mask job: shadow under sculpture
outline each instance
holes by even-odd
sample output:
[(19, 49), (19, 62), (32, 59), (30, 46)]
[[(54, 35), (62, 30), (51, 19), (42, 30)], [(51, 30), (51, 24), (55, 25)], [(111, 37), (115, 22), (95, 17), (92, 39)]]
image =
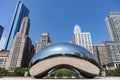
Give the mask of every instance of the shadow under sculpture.
[(91, 52), (90, 52), (86, 49), (80, 46), (74, 44), (68, 43), (60, 43), (56, 44), (47, 46), (39, 51), (39, 52), (34, 55), (32, 59), (30, 64), (29, 71), (31, 76), (37, 78), (42, 78), (49, 74), (50, 74), (51, 70), (55, 71), (56, 70), (62, 68), (73, 69), (79, 72), (80, 74), (81, 75), (88, 78), (92, 78), (96, 77), (99, 73), (98, 63), (96, 61), (94, 57)]

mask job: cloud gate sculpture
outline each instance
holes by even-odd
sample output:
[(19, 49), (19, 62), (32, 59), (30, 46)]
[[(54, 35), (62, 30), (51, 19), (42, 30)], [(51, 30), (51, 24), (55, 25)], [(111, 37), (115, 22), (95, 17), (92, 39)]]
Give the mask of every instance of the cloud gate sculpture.
[(32, 59), (30, 64), (29, 71), (31, 75), (32, 76), (36, 78), (41, 78), (47, 75), (53, 71), (61, 68), (65, 68), (70, 69), (74, 71), (78, 71), (81, 75), (88, 78), (92, 78), (98, 75), (99, 73), (98, 63), (96, 61), (93, 55), (89, 51), (84, 48), (80, 46), (69, 43), (60, 43), (56, 44), (47, 46), (39, 51), (38, 53), (34, 55)]

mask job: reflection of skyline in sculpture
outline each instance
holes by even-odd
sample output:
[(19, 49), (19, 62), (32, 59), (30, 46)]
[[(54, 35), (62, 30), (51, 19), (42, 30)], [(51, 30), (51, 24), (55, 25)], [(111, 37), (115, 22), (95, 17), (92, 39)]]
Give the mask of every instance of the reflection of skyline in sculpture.
[(94, 56), (86, 49), (80, 46), (68, 43), (58, 43), (60, 44), (56, 44), (47, 46), (40, 51), (36, 54), (34, 56), (31, 61), (30, 67), (29, 71), (32, 76), (37, 78), (41, 78), (47, 75), (48, 75), (49, 72), (53, 72), (50, 70), (54, 70), (53, 71), (61, 68), (65, 68), (73, 70), (76, 70), (82, 75), (89, 78), (92, 78), (98, 75), (99, 73), (98, 65), (96, 61), (95, 60)]

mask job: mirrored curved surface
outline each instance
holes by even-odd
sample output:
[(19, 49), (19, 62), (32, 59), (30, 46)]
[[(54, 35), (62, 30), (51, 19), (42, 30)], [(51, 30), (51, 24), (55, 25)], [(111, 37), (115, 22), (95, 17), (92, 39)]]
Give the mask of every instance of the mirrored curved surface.
[(95, 60), (94, 56), (86, 49), (80, 46), (69, 43), (60, 43), (58, 44), (50, 45), (46, 47), (41, 50), (36, 54), (34, 56), (31, 61), (30, 67), (29, 71), (32, 76), (38, 78), (44, 77), (44, 76), (48, 74), (49, 71), (53, 69), (60, 68), (61, 66), (67, 68), (67, 67), (71, 67), (71, 68), (75, 69), (81, 73), (81, 75), (85, 76), (86, 77), (94, 77), (98, 75), (99, 73), (98, 65), (96, 61)]

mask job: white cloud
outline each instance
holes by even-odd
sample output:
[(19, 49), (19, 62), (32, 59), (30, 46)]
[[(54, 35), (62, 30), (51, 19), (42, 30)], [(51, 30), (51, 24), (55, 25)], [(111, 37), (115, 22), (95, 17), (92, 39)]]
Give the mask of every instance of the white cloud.
[(4, 46), (6, 41), (6, 37), (4, 36), (3, 36), (0, 41), (0, 50), (4, 49)]

